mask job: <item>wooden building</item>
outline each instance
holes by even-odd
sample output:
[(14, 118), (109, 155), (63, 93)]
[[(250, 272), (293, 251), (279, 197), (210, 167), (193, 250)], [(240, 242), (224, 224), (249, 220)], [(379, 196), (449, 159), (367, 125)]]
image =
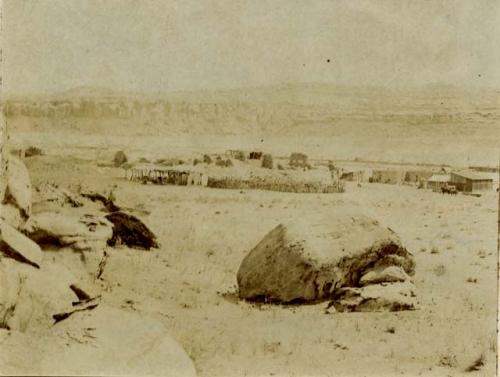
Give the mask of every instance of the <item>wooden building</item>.
[(419, 170), (407, 170), (405, 174), (404, 181), (407, 183), (412, 183), (417, 184), (423, 181), (428, 179), (433, 176), (433, 172), (431, 171)]
[(486, 175), (481, 173), (470, 171), (456, 171), (450, 173), (450, 184), (455, 186), (458, 191), (471, 192), (478, 191), (493, 190), (493, 179)]
[(450, 181), (450, 175), (446, 174), (434, 174), (426, 180), (426, 182), (425, 187), (432, 190), (436, 192), (440, 192), (442, 187), (443, 187), (447, 186)]
[(208, 182), (208, 176), (202, 172), (183, 169), (166, 168), (154, 166), (139, 166), (130, 169), (130, 173), (126, 173), (129, 180), (135, 181), (139, 181), (143, 183), (164, 184), (190, 186), (192, 185), (207, 186)]

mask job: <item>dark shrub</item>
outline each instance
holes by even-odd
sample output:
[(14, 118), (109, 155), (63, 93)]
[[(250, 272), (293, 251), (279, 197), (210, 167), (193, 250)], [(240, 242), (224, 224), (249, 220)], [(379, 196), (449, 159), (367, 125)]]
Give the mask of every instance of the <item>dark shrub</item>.
[(122, 151), (117, 151), (114, 156), (113, 161), (115, 167), (119, 167), (125, 163), (129, 161), (128, 160), (124, 152)]
[(246, 156), (244, 152), (242, 151), (236, 151), (234, 158), (240, 161), (244, 161), (246, 160)]
[(43, 155), (43, 153), (41, 149), (37, 147), (31, 146), (25, 150), (25, 157), (30, 157), (34, 156)]
[(264, 168), (271, 169), (273, 169), (273, 159), (271, 154), (264, 154), (262, 160), (262, 165), (260, 165)]

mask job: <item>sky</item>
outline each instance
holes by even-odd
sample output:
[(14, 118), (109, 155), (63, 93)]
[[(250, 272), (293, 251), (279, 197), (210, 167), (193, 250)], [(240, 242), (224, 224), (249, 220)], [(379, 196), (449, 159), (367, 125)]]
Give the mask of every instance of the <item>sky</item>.
[(367, 0), (202, 0), (198, 1), (182, 0), (3, 0), (2, 38), (3, 50), (3, 91), (5, 95), (51, 94), (82, 86), (104, 87), (122, 91), (164, 93), (186, 90), (210, 90), (302, 82), (327, 83), (342, 85), (400, 87), (442, 84), (450, 85), (500, 88), (500, 1), (496, 0)]

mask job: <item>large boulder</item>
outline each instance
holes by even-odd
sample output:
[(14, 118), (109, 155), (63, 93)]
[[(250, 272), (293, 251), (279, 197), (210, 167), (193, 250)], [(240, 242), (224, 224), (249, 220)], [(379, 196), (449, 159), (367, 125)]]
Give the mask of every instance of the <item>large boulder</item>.
[(263, 299), (268, 301), (289, 302), (296, 300), (303, 300), (307, 301), (330, 298), (341, 287), (358, 287), (362, 276), (376, 265), (397, 265), (402, 267), (406, 274), (410, 275), (414, 273), (414, 258), (401, 243), (399, 238), (393, 231), (354, 208), (342, 207), (325, 216), (305, 217), (288, 221), (277, 226), (264, 237), (248, 254), (242, 261), (237, 276), (240, 297), (246, 299)]
[(74, 214), (65, 214), (50, 212), (44, 212), (32, 216), (26, 226), (25, 231), (31, 239), (43, 246), (70, 247), (79, 251), (99, 249), (104, 249), (111, 238), (113, 234), (112, 224), (103, 217), (87, 214), (82, 215)]
[(0, 258), (0, 281), (2, 285), (0, 297), (0, 317), (2, 321), (2, 327), (20, 331), (27, 331), (31, 329), (39, 329), (50, 328), (54, 323), (54, 315), (67, 312), (73, 310), (73, 304), (78, 298), (70, 286), (77, 283), (76, 279), (66, 268), (52, 264), (44, 264), (41, 269), (36, 269), (28, 265), (20, 263), (10, 258)]
[[(34, 336), (11, 331), (8, 337), (0, 332), (0, 340), (3, 350), (0, 354), (0, 369), (4, 375), (123, 375), (179, 377), (195, 377), (196, 373), (193, 363), (181, 346), (169, 335), (160, 322), (100, 304), (96, 309), (78, 312), (54, 325), (51, 330)], [(26, 350), (29, 350), (29, 362), (26, 362)]]

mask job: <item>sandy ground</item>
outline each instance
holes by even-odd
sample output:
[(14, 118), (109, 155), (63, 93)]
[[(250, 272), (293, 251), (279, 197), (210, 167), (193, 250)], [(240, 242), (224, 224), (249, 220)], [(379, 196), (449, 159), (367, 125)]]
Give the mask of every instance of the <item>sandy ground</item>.
[[(345, 194), (292, 194), (258, 191), (226, 190), (192, 187), (142, 185), (124, 180), (120, 169), (98, 168), (96, 163), (67, 158), (37, 157), (27, 160), (34, 184), (48, 180), (66, 186), (82, 185), (103, 191), (118, 183), (115, 194), (119, 202), (150, 213), (140, 216), (158, 236), (162, 248), (148, 252), (123, 248), (113, 248), (103, 276), (106, 288), (104, 300), (113, 305), (161, 320), (192, 358), (200, 376), (394, 376), (398, 375), (447, 376), (466, 375), (495, 376), (497, 287), (496, 279), (497, 199), (493, 191), (478, 198), (461, 195), (446, 196), (409, 187), (375, 184), (349, 185)], [(243, 257), (269, 230), (283, 219), (303, 216), (310, 213), (335, 211), (335, 206), (342, 202), (359, 204), (399, 234), (404, 244), (415, 256), (417, 265), (414, 280), (419, 291), (420, 309), (415, 311), (388, 313), (324, 313), (327, 303), (299, 306), (267, 306), (238, 301), (236, 293), (236, 272)], [(482, 354), (486, 364), (477, 372), (464, 372)]]

